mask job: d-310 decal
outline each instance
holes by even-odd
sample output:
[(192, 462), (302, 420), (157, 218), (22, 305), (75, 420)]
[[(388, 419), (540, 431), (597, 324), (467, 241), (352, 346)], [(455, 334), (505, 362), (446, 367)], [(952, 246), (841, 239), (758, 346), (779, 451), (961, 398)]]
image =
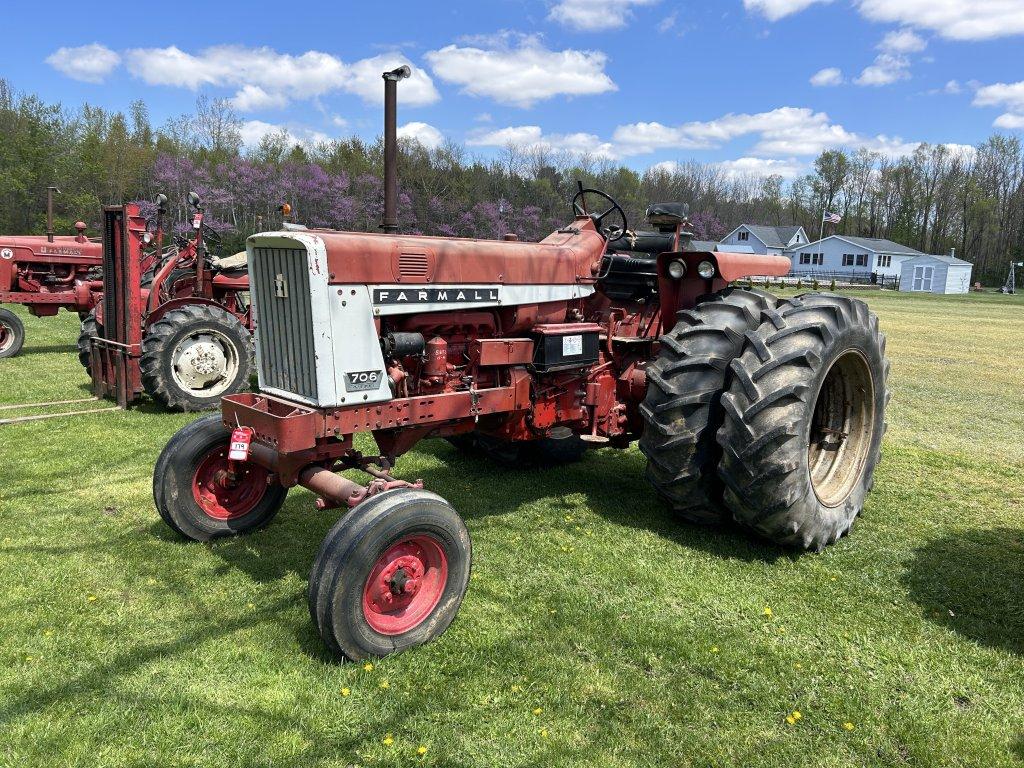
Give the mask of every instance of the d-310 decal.
[(396, 288), (373, 288), (373, 304), (378, 305), (386, 305), (461, 304), (500, 303), (500, 287), (456, 287), (418, 287)]

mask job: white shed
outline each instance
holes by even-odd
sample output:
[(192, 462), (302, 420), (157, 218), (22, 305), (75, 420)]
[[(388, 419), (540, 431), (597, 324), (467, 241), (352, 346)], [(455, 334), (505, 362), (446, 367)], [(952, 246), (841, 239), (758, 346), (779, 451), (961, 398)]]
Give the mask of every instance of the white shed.
[(900, 291), (927, 292), (941, 294), (965, 294), (969, 292), (973, 267), (971, 263), (951, 256), (939, 255), (922, 255), (904, 261), (901, 266)]

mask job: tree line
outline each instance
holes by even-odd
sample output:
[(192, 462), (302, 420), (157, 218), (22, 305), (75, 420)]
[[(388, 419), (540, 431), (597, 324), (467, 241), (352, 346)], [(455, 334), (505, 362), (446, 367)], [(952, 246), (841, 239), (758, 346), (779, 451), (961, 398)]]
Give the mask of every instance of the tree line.
[[(741, 223), (800, 224), (816, 240), (823, 211), (840, 213), (844, 220), (825, 232), (887, 238), (929, 253), (951, 253), (975, 263), (975, 278), (990, 284), (1002, 283), (1011, 260), (1024, 260), (1024, 148), (1019, 138), (996, 134), (972, 149), (923, 144), (906, 156), (895, 158), (868, 151), (827, 150), (814, 161), (812, 172), (789, 182), (776, 175), (735, 175), (716, 165), (689, 161), (638, 172), (605, 159), (509, 146), (496, 157), (480, 158), (454, 142), (432, 149), (410, 140), (400, 146), (400, 225), (404, 232), (490, 238), (513, 232), (525, 239), (538, 240), (566, 222), (577, 181), (606, 191), (622, 204), (634, 228), (643, 226), (643, 211), (651, 201), (680, 201), (689, 204), (698, 239), (719, 239)], [(97, 231), (103, 205), (153, 198), (159, 191), (169, 195), (177, 227), (186, 228), (185, 196), (190, 189), (200, 193), (212, 224), (222, 230), (226, 248), (241, 248), (247, 234), (278, 225), (280, 203), (291, 203), (296, 220), (312, 226), (371, 231), (379, 225), (382, 211), (382, 143), (349, 138), (308, 145), (297, 143), (283, 131), (268, 134), (253, 148), (242, 146), (240, 121), (225, 101), (199, 98), (195, 111), (153, 128), (144, 102), (134, 102), (126, 114), (87, 105), (72, 110), (17, 91), (0, 79), (0, 234), (25, 234), (45, 231), (46, 187), (60, 187), (55, 219), (58, 230), (68, 232), (79, 217)]]

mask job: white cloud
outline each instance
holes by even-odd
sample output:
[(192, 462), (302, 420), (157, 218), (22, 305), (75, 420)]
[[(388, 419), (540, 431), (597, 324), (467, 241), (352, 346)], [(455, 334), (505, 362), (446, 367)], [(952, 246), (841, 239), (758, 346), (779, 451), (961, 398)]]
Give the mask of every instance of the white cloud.
[(744, 0), (745, 9), (759, 12), (770, 20), (775, 21), (784, 17), (804, 10), (814, 4), (823, 2), (828, 3), (832, 0)]
[(760, 177), (774, 175), (779, 175), (786, 179), (793, 179), (806, 171), (806, 165), (795, 159), (767, 159), (751, 157), (743, 157), (738, 159), (720, 162), (715, 165), (729, 177), (736, 178), (755, 176)]
[(551, 9), (548, 18), (576, 30), (589, 32), (616, 29), (625, 26), (631, 16), (631, 7), (651, 5), (660, 0), (560, 0)]
[(1019, 130), (1024, 129), (1024, 81), (1013, 83), (998, 83), (990, 85), (978, 86), (973, 103), (977, 107), (1001, 107), (1009, 110), (1004, 114), (999, 116), (994, 122), (994, 126), (1006, 130)]
[[(948, 39), (965, 40), (981, 40), (1024, 33), (1024, 0), (953, 0), (854, 0), (859, 12), (871, 21), (895, 23), (921, 29), (931, 30)], [(749, 10), (759, 12), (772, 21), (804, 10), (814, 4), (831, 0), (744, 0), (744, 6)]]
[(877, 56), (873, 63), (864, 69), (854, 82), (858, 85), (863, 86), (879, 87), (891, 84), (895, 82), (909, 78), (910, 61), (906, 56), (883, 53)]
[(425, 147), (429, 149), (434, 149), (440, 146), (444, 143), (444, 137), (440, 130), (433, 126), (423, 122), (411, 122), (398, 128), (397, 132), (398, 138), (411, 139), (417, 141)]
[[(334, 92), (352, 93), (373, 104), (383, 100), (382, 71), (410, 62), (401, 54), (386, 54), (348, 64), (329, 54), (312, 50), (297, 56), (280, 53), (268, 47), (214, 46), (193, 55), (172, 46), (164, 49), (132, 49), (125, 53), (126, 65), (131, 73), (148, 84), (187, 88), (193, 90), (206, 86), (242, 88), (234, 98), (254, 109), (272, 104), (276, 107), (284, 106), (288, 101), (312, 99)], [(432, 81), (425, 71), (414, 68), (413, 76), (401, 86), (403, 105), (415, 106), (433, 103), (440, 98)]]
[(526, 151), (539, 150), (554, 152), (566, 152), (598, 158), (613, 159), (617, 157), (616, 149), (611, 143), (603, 141), (596, 135), (581, 132), (568, 134), (545, 134), (539, 126), (529, 125), (527, 126), (513, 126), (477, 134), (470, 137), (466, 143), (473, 146), (506, 147), (512, 146)]
[(102, 83), (105, 79), (121, 62), (121, 57), (116, 52), (98, 43), (76, 47), (61, 47), (44, 60), (53, 68), (73, 79), (90, 83)]
[(264, 137), (277, 133), (285, 133), (287, 144), (310, 146), (331, 141), (331, 137), (326, 134), (304, 126), (288, 126), (269, 123), (258, 120), (251, 120), (243, 123), (240, 127), (240, 134), (244, 145), (249, 148), (255, 148)]
[(573, 50), (552, 51), (544, 47), (537, 37), (520, 37), (515, 40), (507, 34), (498, 40), (492, 40), (489, 48), (451, 45), (425, 54), (434, 74), (442, 80), (462, 86), (462, 92), (477, 97), (488, 97), (502, 103), (526, 108), (539, 101), (562, 95), (569, 96), (595, 95), (618, 89), (604, 70), (608, 58), (602, 52)]
[(900, 23), (922, 29), (929, 29), (946, 38), (961, 40), (981, 40), (1024, 33), (1024, 0), (942, 0), (858, 0), (859, 11), (872, 21)]
[(257, 85), (244, 85), (231, 100), (232, 107), (241, 112), (248, 112), (271, 109), (280, 109), (288, 106), (288, 98), (280, 93), (270, 94)]
[(963, 89), (960, 83), (955, 79), (947, 82), (943, 88), (943, 90), (946, 94), (957, 95), (961, 93)]
[(888, 33), (876, 47), (880, 50), (887, 52), (906, 54), (919, 52), (924, 50), (927, 46), (927, 41), (909, 29), (902, 29)]
[(810, 78), (810, 83), (816, 87), (825, 87), (841, 85), (844, 81), (843, 73), (839, 68), (831, 67), (820, 70)]

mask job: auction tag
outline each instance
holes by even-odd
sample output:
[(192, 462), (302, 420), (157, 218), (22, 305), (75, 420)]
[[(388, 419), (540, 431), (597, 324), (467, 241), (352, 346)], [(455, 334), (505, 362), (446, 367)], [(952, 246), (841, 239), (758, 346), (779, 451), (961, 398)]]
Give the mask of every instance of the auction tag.
[(249, 458), (250, 446), (254, 432), (252, 428), (248, 427), (238, 427), (232, 431), (228, 459), (234, 461), (247, 461)]
[(583, 354), (583, 335), (572, 335), (570, 336), (563, 336), (562, 341), (562, 353), (564, 357), (579, 356)]
[(203, 219), (203, 214), (197, 212), (194, 216), (192, 225), (194, 229), (199, 230), (201, 227)]

